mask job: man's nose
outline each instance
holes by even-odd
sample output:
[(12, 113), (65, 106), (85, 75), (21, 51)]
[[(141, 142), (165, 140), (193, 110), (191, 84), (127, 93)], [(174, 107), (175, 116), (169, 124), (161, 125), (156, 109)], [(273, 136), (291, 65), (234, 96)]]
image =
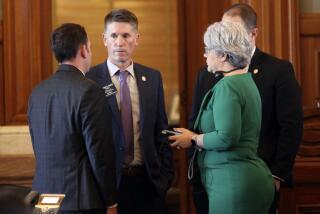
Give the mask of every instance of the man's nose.
[(115, 42), (116, 42), (116, 45), (121, 46), (123, 45), (125, 41), (123, 37), (122, 36), (118, 36)]

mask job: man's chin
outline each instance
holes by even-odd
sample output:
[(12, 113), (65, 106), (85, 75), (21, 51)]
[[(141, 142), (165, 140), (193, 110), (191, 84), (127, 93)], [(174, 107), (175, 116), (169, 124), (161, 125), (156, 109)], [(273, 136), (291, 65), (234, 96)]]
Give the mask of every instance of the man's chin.
[(128, 59), (123, 57), (119, 57), (118, 56), (110, 58), (108, 59), (111, 59), (111, 62), (116, 63), (123, 63), (127, 61)]
[(128, 59), (123, 57), (118, 57), (117, 56), (116, 61), (120, 63), (124, 63), (128, 61)]
[(112, 63), (118, 66), (127, 65), (125, 64), (130, 64), (131, 60), (126, 58), (126, 59), (121, 58), (117, 58), (113, 60), (110, 62), (114, 62)]

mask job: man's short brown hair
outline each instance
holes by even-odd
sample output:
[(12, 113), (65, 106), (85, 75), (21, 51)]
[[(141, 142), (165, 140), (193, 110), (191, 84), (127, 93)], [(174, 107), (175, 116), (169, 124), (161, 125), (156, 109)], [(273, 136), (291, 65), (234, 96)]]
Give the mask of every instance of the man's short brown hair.
[(224, 12), (224, 15), (233, 17), (235, 16), (239, 16), (243, 21), (247, 29), (247, 30), (251, 30), (257, 27), (257, 15), (253, 8), (248, 5), (243, 3), (238, 3), (240, 4), (235, 4), (233, 5)]
[(138, 20), (135, 14), (130, 11), (126, 9), (115, 9), (113, 10), (105, 16), (104, 21), (104, 27), (106, 31), (107, 24), (114, 22), (120, 22), (129, 23), (137, 32), (138, 28)]

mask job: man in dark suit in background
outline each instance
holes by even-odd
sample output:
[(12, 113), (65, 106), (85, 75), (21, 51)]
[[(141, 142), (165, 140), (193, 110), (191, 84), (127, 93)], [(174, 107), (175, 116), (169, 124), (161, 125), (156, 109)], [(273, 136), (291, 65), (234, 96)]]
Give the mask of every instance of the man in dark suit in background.
[(32, 188), (40, 193), (48, 193), (65, 194), (60, 213), (98, 214), (106, 213), (106, 208), (109, 214), (116, 213), (116, 187), (115, 152), (112, 140), (111, 119), (111, 112), (106, 102), (103, 90), (93, 82), (88, 80), (84, 75), (90, 68), (91, 60), (91, 50), (85, 29), (77, 24), (63, 24), (54, 31), (51, 36), (51, 47), (57, 60), (60, 64), (56, 73), (46, 80), (42, 82), (33, 90), (29, 100), (28, 116), (31, 138), (36, 160), (36, 168)]
[[(300, 88), (295, 78), (293, 68), (290, 62), (278, 59), (262, 51), (255, 47), (249, 68), (249, 72), (251, 73), (260, 93), (262, 101), (262, 122), (258, 154), (266, 163), (270, 169), (274, 177), (275, 187), (277, 191), (275, 197), (274, 202), (269, 213), (276, 213), (277, 207), (279, 200), (279, 191), (281, 185), (292, 186), (292, 170), (294, 162), (302, 136), (303, 117)], [(225, 11), (222, 21), (242, 22), (246, 28), (254, 46), (258, 32), (257, 25), (257, 17), (255, 12), (249, 5), (243, 4), (235, 4)], [(192, 112), (189, 121), (189, 128), (193, 127), (197, 115), (203, 98), (207, 91), (214, 86), (217, 81), (212, 74), (207, 71), (206, 66), (199, 72), (194, 90)], [(206, 195), (196, 174), (194, 182), (193, 192), (194, 200), (198, 214), (207, 213), (208, 208)]]
[(103, 41), (108, 51), (108, 59), (104, 62), (94, 67), (85, 75), (99, 84), (106, 92), (106, 99), (110, 108), (112, 109), (113, 128), (117, 157), (117, 164), (118, 186), (119, 184), (118, 210), (120, 214), (161, 214), (165, 212), (165, 195), (171, 184), (173, 176), (172, 152), (167, 140), (167, 137), (161, 134), (162, 130), (167, 128), (167, 119), (165, 111), (163, 88), (160, 72), (132, 61), (132, 55), (136, 46), (138, 45), (138, 21), (136, 16), (130, 11), (124, 9), (114, 10), (105, 16), (104, 25)]

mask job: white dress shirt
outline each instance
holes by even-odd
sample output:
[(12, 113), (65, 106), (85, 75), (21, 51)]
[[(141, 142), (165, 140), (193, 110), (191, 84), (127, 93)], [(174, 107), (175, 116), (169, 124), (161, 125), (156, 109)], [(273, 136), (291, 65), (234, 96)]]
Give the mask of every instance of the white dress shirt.
[[(140, 111), (139, 92), (138, 90), (136, 78), (134, 73), (134, 69), (133, 62), (131, 62), (131, 63), (125, 70), (129, 72), (130, 75), (128, 75), (127, 82), (129, 88), (131, 100), (132, 115), (133, 123), (134, 146), (134, 158), (130, 165), (141, 165), (143, 164), (143, 160), (141, 151), (140, 140)], [(119, 110), (120, 108), (120, 84), (119, 75), (117, 75), (117, 73), (120, 69), (115, 65), (108, 59), (107, 64), (111, 79), (117, 90), (116, 97)]]

